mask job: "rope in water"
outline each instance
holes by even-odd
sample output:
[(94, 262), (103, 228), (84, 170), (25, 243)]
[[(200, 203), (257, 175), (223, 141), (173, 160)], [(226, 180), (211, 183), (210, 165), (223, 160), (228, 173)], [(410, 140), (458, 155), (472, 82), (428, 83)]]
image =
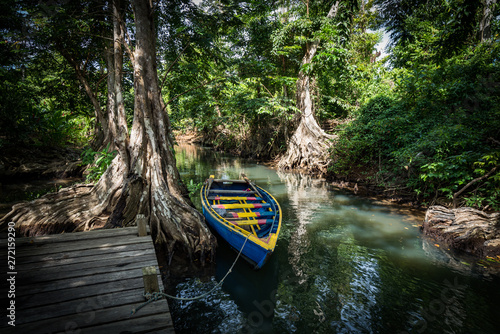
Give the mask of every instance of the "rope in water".
[(177, 300), (186, 301), (197, 300), (202, 298), (210, 294), (222, 284), (226, 278), (232, 271), (233, 268), (240, 256), (247, 241), (250, 236), (250, 233), (246, 238), (235, 260), (223, 278), (209, 291), (201, 295), (194, 297), (178, 297), (167, 294), (161, 291), (159, 292), (149, 293), (143, 294), (148, 300), (131, 311), (131, 315), (133, 315), (139, 311), (142, 308), (153, 302), (158, 300), (164, 297), (173, 299)]

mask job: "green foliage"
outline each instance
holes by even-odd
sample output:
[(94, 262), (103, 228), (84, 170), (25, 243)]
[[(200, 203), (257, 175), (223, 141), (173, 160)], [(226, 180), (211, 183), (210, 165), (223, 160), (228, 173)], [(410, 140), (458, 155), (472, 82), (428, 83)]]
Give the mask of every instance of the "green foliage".
[(3, 145), (33, 145), (52, 146), (75, 145), (82, 146), (88, 144), (92, 120), (93, 108), (76, 77), (75, 68), (85, 77), (96, 94), (102, 93), (103, 66), (100, 60), (106, 28), (105, 15), (97, 14), (96, 8), (102, 8), (102, 3), (93, 1), (77, 2), (64, 4), (26, 1), (17, 1), (8, 5), (2, 4), (2, 31), (4, 37), (0, 43), (1, 60), (0, 65), (0, 132)]
[[(498, 44), (483, 44), (468, 49), (461, 54), (448, 59), (441, 66), (430, 64), (411, 71), (407, 70), (394, 71), (396, 88), (374, 98), (356, 113), (356, 119), (345, 127), (336, 146), (334, 155), (337, 160), (331, 171), (340, 174), (352, 174), (355, 170), (354, 166), (369, 166), (373, 177), (393, 175), (391, 179), (396, 184), (409, 186), (423, 200), (432, 202), (439, 198), (449, 202), (457, 192), (470, 182), (489, 173), (495, 166), (499, 166), (498, 130), (500, 126), (499, 87), (496, 83), (500, 81), (500, 69), (496, 60), (500, 55)], [(498, 171), (469, 188), (463, 194), (465, 203), (474, 206), (500, 208), (500, 179)]]
[[(204, 134), (204, 141), (216, 148), (261, 158), (272, 158), (283, 152), (296, 123), (296, 83), (300, 71), (310, 75), (315, 115), (319, 122), (345, 123), (335, 146), (331, 171), (341, 175), (363, 175), (384, 186), (391, 184), (408, 187), (423, 201), (451, 200), (456, 193), (472, 182), (463, 194), (462, 203), (479, 207), (500, 207), (499, 108), (499, 5), (483, 1), (445, 0), (342, 0), (335, 18), (326, 19), (333, 1), (203, 1), (199, 6), (188, 0), (158, 2), (155, 9), (158, 38), (159, 71), (163, 94), (172, 126), (177, 130), (195, 130)], [(59, 5), (20, 1), (5, 7), (1, 25), (5, 36), (0, 43), (0, 145), (86, 145), (92, 129), (94, 110), (75, 75), (75, 68), (86, 80), (101, 106), (105, 105), (105, 66), (102, 55), (111, 31), (109, 16), (101, 15), (106, 6), (103, 2), (90, 0)], [(88, 180), (98, 180), (116, 154), (107, 150), (98, 153), (87, 148), (82, 157), (90, 166)], [(382, 36), (376, 27), (385, 27), (392, 37), (390, 63), (376, 60), (376, 47)], [(127, 111), (133, 110), (132, 67), (125, 61), (124, 95)], [(300, 67), (308, 44), (320, 40), (319, 48), (311, 63)], [(199, 185), (191, 183), (190, 190), (195, 191)], [(129, 112), (126, 119), (131, 123), (133, 115)]]
[[(195, 129), (204, 135), (205, 142), (216, 148), (262, 158), (275, 156), (285, 148), (287, 130), (292, 117), (296, 113), (295, 102), (289, 97), (294, 95), (297, 70), (297, 66), (287, 59), (272, 54), (273, 46), (271, 36), (279, 24), (273, 3), (253, 2), (238, 7), (235, 3), (224, 3), (207, 1), (203, 3), (205, 14), (193, 12), (192, 22), (193, 28), (183, 30), (182, 34), (191, 35), (184, 43), (197, 44), (187, 48), (172, 67), (164, 90), (165, 100), (170, 101), (174, 96), (179, 96), (168, 105), (168, 111), (174, 128), (181, 131)], [(167, 54), (170, 62), (174, 62), (180, 54)], [(231, 20), (220, 12), (233, 13), (237, 16)], [(207, 82), (205, 86), (192, 90), (201, 82)], [(180, 29), (172, 25), (171, 29)], [(182, 19), (178, 24), (184, 24)], [(200, 16), (202, 20), (195, 19)]]
[(203, 185), (203, 182), (194, 183), (193, 179), (190, 179), (188, 183), (186, 183), (187, 188), (189, 192), (189, 196), (192, 197), (198, 197), (199, 195), (199, 193)]
[[(491, 32), (493, 36), (499, 31), (495, 28), (498, 23), (499, 6), (491, 1), (442, 0), (373, 0), (378, 7), (378, 25), (387, 29), (391, 36), (393, 49), (391, 60), (395, 67), (404, 67), (409, 68), (423, 64), (434, 63), (440, 63), (463, 52), (471, 45), (476, 45), (485, 38), (487, 39)], [(492, 15), (484, 15), (488, 12)], [(489, 29), (490, 23), (493, 29)]]
[[(4, 79), (0, 83), (0, 131), (5, 137), (6, 143), (13, 145), (22, 145), (61, 146), (69, 144), (79, 145), (87, 143), (90, 124), (90, 120), (85, 114), (81, 114), (74, 98), (68, 95), (64, 96), (60, 90), (56, 91), (48, 87), (47, 81), (42, 78), (43, 73), (39, 73), (29, 68), (25, 68), (21, 71), (11, 70), (5, 73)], [(57, 80), (61, 82), (65, 79), (60, 76)]]
[(82, 152), (81, 157), (82, 161), (82, 165), (89, 165), (87, 170), (86, 182), (97, 182), (107, 169), (115, 157), (117, 153), (116, 151), (109, 151), (109, 143), (104, 150), (100, 151), (95, 151), (90, 147), (86, 147)]
[(15, 24), (4, 27), (5, 39), (0, 42), (0, 50), (2, 54), (0, 66), (0, 133), (2, 137), (2, 145), (25, 145), (60, 146), (69, 144), (78, 145), (87, 143), (89, 135), (80, 130), (87, 127), (90, 122), (88, 115), (89, 104), (81, 93), (80, 85), (75, 78), (74, 70), (64, 62), (60, 55), (42, 45), (47, 36), (38, 34), (37, 30), (41, 25), (41, 20), (35, 20), (38, 14), (28, 14), (34, 9), (29, 2), (16, 2), (14, 13), (9, 14), (10, 19), (17, 18)]
[(52, 187), (38, 190), (26, 192), (23, 197), (22, 200), (28, 201), (32, 201), (37, 199), (40, 198), (45, 195), (45, 194), (58, 192), (59, 190), (63, 188), (63, 186), (61, 185), (55, 186), (55, 185)]

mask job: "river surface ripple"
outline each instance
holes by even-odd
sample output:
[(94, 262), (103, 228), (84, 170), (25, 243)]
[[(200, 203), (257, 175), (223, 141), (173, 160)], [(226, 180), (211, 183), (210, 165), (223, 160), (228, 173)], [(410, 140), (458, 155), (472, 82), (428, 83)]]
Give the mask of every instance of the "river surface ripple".
[[(498, 277), (485, 275), (464, 260), (457, 258), (420, 234), (421, 217), (337, 190), (321, 180), (297, 174), (282, 173), (257, 163), (225, 155), (193, 145), (182, 144), (176, 147), (176, 159), (185, 183), (199, 184), (212, 174), (220, 177), (239, 178), (240, 171), (275, 196), (283, 209), (283, 225), (276, 249), (270, 261), (259, 271), (253, 271), (245, 261), (239, 261), (222, 286), (209, 296), (197, 301), (169, 301), (176, 333), (439, 333), (500, 333), (500, 281)], [(210, 291), (226, 273), (237, 255), (220, 238), (214, 273), (208, 276), (172, 275), (165, 281), (168, 291), (180, 297), (192, 297)], [(200, 206), (199, 198), (194, 198), (195, 205)]]

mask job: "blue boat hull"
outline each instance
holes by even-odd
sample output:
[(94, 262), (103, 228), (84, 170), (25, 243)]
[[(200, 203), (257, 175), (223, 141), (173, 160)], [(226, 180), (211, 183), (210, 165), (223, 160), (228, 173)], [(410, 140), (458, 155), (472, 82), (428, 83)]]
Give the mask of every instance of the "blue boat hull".
[(254, 269), (260, 269), (265, 264), (272, 253), (272, 251), (267, 250), (256, 244), (250, 240), (245, 241), (246, 237), (239, 233), (228, 229), (217, 219), (203, 209), (203, 213), (209, 226), (215, 230), (222, 238), (228, 242), (235, 251), (239, 252), (245, 242), (245, 245), (245, 246), (241, 254), (247, 261), (254, 265)]
[[(229, 180), (225, 182), (221, 180), (214, 180), (212, 175), (201, 189), (201, 194), (203, 213), (209, 226), (219, 234), (237, 252), (243, 257), (257, 269), (261, 268), (273, 253), (279, 234), (281, 223), (281, 208), (275, 198), (262, 188), (241, 181)], [(251, 230), (242, 228), (241, 223), (254, 225)], [(250, 187), (254, 187), (254, 191), (250, 191)], [(253, 193), (257, 193), (260, 197)]]

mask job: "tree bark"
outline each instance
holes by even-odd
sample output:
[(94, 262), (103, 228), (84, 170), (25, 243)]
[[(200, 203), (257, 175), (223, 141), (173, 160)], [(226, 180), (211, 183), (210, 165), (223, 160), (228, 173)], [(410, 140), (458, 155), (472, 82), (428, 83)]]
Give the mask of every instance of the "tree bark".
[(114, 91), (114, 96), (115, 100), (114, 107), (110, 116), (109, 117), (110, 122), (109, 127), (112, 137), (114, 146), (118, 151), (126, 166), (129, 164), (129, 156), (127, 151), (127, 147), (129, 143), (128, 127), (126, 119), (125, 107), (124, 103), (122, 81), (123, 83), (123, 52), (122, 45), (124, 42), (124, 32), (121, 23), (123, 19), (123, 9), (122, 0), (113, 0), (113, 48), (114, 52), (113, 56), (114, 64), (113, 68), (114, 86), (110, 88)]
[[(330, 162), (329, 155), (329, 149), (335, 136), (327, 134), (318, 124), (314, 116), (314, 106), (311, 91), (311, 77), (303, 69), (305, 65), (311, 64), (314, 57), (320, 44), (320, 39), (306, 44), (306, 52), (302, 60), (297, 83), (297, 106), (301, 113), (299, 125), (288, 143), (287, 151), (281, 158), (277, 167), (284, 170), (289, 169), (301, 169), (311, 173), (320, 174), (324, 174)], [(332, 6), (326, 18), (334, 18), (337, 14), (340, 1), (336, 1)]]
[[(170, 134), (170, 123), (160, 94), (156, 63), (155, 37), (152, 3), (147, 0), (133, 0), (132, 4), (134, 12), (136, 31), (136, 47), (134, 53), (134, 81), (135, 95), (134, 118), (130, 139), (125, 142), (123, 136), (114, 139), (125, 148), (126, 154), (117, 156), (95, 186), (81, 185), (64, 189), (54, 194), (50, 194), (32, 202), (14, 206), (12, 211), (2, 218), (0, 225), (5, 226), (6, 222), (15, 221), (18, 232), (23, 235), (32, 235), (85, 230), (102, 227), (126, 226), (133, 224), (138, 213), (144, 215), (149, 222), (155, 242), (166, 244), (168, 252), (172, 254), (177, 249), (185, 251), (191, 259), (200, 258), (203, 262), (207, 257), (213, 259), (215, 251), (216, 241), (204, 222), (203, 216), (193, 208), (176, 166)], [(117, 64), (115, 56), (115, 70)]]
[(108, 70), (107, 83), (108, 90), (107, 103), (107, 126), (108, 131), (106, 134), (103, 145), (105, 148), (109, 143), (109, 151), (117, 150), (121, 156), (122, 160), (128, 165), (129, 158), (126, 149), (128, 142), (128, 128), (126, 120), (122, 83), (123, 79), (123, 52), (122, 45), (124, 42), (124, 34), (122, 28), (121, 21), (123, 18), (122, 0), (113, 0), (110, 14), (113, 24), (113, 38), (110, 47), (105, 52), (105, 56)]
[(500, 213), (495, 213), (489, 214), (482, 211), (466, 207), (455, 209), (450, 209), (440, 206), (432, 206), (427, 210), (422, 229), (423, 233), (444, 242), (450, 247), (481, 257), (500, 255)]
[[(116, 108), (115, 88), (114, 51), (114, 44), (112, 41), (109, 46), (104, 50), (104, 56), (106, 61), (107, 73), (107, 93), (106, 110), (107, 120), (106, 129), (112, 129), (115, 127), (112, 123), (113, 118), (112, 116)], [(111, 133), (113, 131), (106, 131), (103, 138), (100, 148), (105, 147), (109, 144), (111, 151), (115, 149)]]
[(496, 4), (497, 0), (482, 0), (483, 9), (480, 22), (479, 31), (479, 40), (482, 42), (491, 38), (491, 20), (493, 19), (494, 7)]

